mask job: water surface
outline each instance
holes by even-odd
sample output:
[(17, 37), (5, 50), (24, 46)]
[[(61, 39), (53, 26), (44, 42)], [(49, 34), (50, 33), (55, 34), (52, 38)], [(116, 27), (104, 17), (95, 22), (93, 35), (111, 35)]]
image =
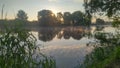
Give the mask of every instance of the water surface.
[[(83, 62), (85, 55), (90, 53), (91, 52), (93, 47), (91, 46), (86, 46), (86, 44), (90, 42), (94, 42), (94, 38), (88, 38), (89, 33), (94, 33), (94, 32), (96, 29), (96, 27), (67, 27), (61, 28), (63, 27), (56, 28), (48, 27), (50, 28), (44, 27), (46, 28), (41, 28), (37, 30), (39, 31), (32, 31), (32, 32), (37, 39), (37, 45), (40, 45), (41, 49), (41, 52), (48, 56), (51, 56), (55, 58), (56, 62), (57, 68), (73, 68), (77, 66), (78, 64)], [(111, 27), (106, 27), (102, 30), (108, 32), (112, 32), (114, 29)]]

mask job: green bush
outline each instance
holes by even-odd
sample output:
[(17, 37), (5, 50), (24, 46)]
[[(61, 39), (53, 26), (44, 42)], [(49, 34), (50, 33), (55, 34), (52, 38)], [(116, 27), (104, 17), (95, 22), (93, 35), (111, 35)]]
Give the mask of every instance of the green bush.
[(119, 66), (120, 62), (120, 33), (119, 31), (114, 34), (112, 33), (103, 33), (105, 32), (101, 33), (102, 32), (95, 33), (94, 37), (95, 37), (96, 41), (93, 45), (93, 42), (92, 44), (94, 47), (93, 51), (85, 57), (85, 62), (84, 60), (83, 64), (80, 65), (80, 68), (120, 68), (120, 64)]
[[(55, 63), (54, 59), (46, 57), (46, 56), (41, 53), (40, 53), (35, 56), (35, 50), (39, 49), (40, 48), (36, 46), (36, 39), (32, 34), (27, 31), (26, 31), (23, 29), (13, 29), (11, 30), (7, 30), (0, 33), (0, 68), (55, 68), (56, 66), (55, 67)], [(38, 60), (39, 59), (35, 57), (39, 55), (40, 56), (41, 56), (43, 57)]]

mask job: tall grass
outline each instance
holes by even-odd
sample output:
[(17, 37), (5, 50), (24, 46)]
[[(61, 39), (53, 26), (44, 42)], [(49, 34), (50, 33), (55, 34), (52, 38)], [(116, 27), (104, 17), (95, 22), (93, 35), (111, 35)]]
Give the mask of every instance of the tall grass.
[[(30, 33), (24, 29), (16, 28), (13, 29), (9, 29), (5, 31), (0, 32), (0, 68), (56, 68), (55, 60), (51, 58), (47, 57), (41, 53), (40, 53), (36, 55), (35, 52), (35, 51), (40, 48), (36, 46), (36, 38)], [(37, 57), (38, 55), (39, 57), (39, 58)]]

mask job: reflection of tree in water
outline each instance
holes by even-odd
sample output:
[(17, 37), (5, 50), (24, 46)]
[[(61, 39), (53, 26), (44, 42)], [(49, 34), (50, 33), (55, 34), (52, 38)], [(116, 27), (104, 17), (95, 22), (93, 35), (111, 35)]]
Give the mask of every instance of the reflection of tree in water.
[(63, 35), (64, 39), (70, 39), (71, 33), (71, 29), (67, 28), (63, 30)]
[(64, 39), (70, 39), (71, 36), (74, 40), (75, 39), (80, 40), (78, 39), (82, 38), (81, 34), (83, 31), (82, 32), (77, 29), (71, 28), (67, 28), (63, 30), (63, 35)]
[[(81, 27), (82, 28), (78, 27), (79, 28), (75, 27), (71, 27), (69, 28), (65, 28), (60, 32), (59, 33), (57, 36), (59, 40), (60, 39), (63, 37), (65, 39), (70, 39), (71, 36), (73, 39), (79, 40), (84, 36), (85, 36), (86, 33), (86, 29)], [(88, 30), (87, 30), (88, 33), (90, 31)]]
[(73, 29), (72, 38), (77, 39), (75, 40), (80, 40), (84, 35), (85, 33), (83, 29)]
[(106, 27), (102, 26), (96, 26), (96, 29), (94, 30), (99, 31), (101, 31)]
[[(78, 27), (69, 27), (67, 28), (59, 28), (61, 29), (55, 28), (44, 28), (40, 30), (39, 30), (38, 34), (39, 32), (38, 37), (39, 35), (39, 40), (45, 41), (44, 42), (53, 40), (54, 37), (55, 39), (56, 35), (58, 39), (61, 39), (63, 37), (65, 39), (70, 39), (71, 37), (76, 40), (80, 40), (83, 36), (86, 36), (84, 35), (91, 30), (86, 30), (86, 28)], [(86, 32), (86, 31), (87, 31), (87, 32)]]
[(59, 31), (58, 29), (52, 28), (43, 28), (39, 30), (38, 34), (39, 40), (41, 40), (45, 42), (50, 41), (54, 38)]

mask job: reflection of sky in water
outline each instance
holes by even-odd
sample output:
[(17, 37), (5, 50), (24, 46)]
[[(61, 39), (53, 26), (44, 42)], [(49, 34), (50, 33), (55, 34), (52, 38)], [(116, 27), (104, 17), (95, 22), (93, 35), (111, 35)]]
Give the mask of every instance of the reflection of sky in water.
[(86, 53), (90, 52), (92, 50), (88, 47), (86, 47), (85, 43), (88, 43), (86, 42), (91, 41), (89, 40), (85, 38), (84, 38), (80, 40), (73, 40), (72, 38), (68, 40), (60, 39), (62, 40), (54, 40), (50, 42), (45, 43), (43, 48), (42, 51), (44, 53), (47, 55), (52, 56), (56, 59), (57, 65), (59, 68), (72, 68), (77, 64), (79, 63), (77, 62), (82, 62), (79, 60), (83, 60), (83, 56), (84, 57)]
[(106, 28), (102, 31), (109, 32), (115, 32), (116, 30), (116, 29), (112, 27), (108, 27)]
[[(82, 59), (83, 61), (83, 57), (85, 56), (85, 54), (91, 51), (91, 48), (88, 47), (87, 48), (85, 44), (92, 40), (90, 40), (84, 37), (85, 38), (81, 38), (81, 40), (75, 40), (71, 37), (68, 41), (68, 38), (67, 40), (63, 39), (65, 38), (57, 39), (57, 35), (52, 41), (47, 42), (43, 42), (39, 40), (37, 42), (38, 45), (41, 45), (41, 52), (47, 55), (48, 56), (52, 56), (56, 59), (57, 65), (58, 67), (56, 68), (71, 68), (76, 67), (74, 66), (78, 64), (79, 61), (80, 63)], [(32, 32), (37, 38), (38, 40), (38, 33), (36, 32)]]
[[(91, 52), (92, 48), (93, 47), (87, 47), (86, 44), (87, 43), (91, 41), (94, 41), (94, 39), (88, 39), (87, 37), (83, 37), (79, 40), (74, 40), (71, 36), (69, 40), (68, 38), (67, 40), (62, 37), (61, 39), (58, 39), (56, 35), (55, 38), (52, 39), (54, 40), (45, 42), (38, 40), (37, 43), (39, 45), (41, 45), (41, 52), (47, 55), (47, 56), (51, 56), (54, 57), (57, 63), (57, 68), (74, 68), (78, 63), (79, 62), (81, 63), (84, 58), (84, 56), (90, 52)], [(105, 31), (114, 30), (113, 28), (109, 27), (108, 27), (103, 30)], [(39, 39), (38, 36), (38, 32), (32, 32), (37, 39)], [(94, 32), (95, 28), (93, 26), (92, 31), (93, 32)]]
[(70, 42), (72, 41), (71, 38), (68, 42), (68, 40), (63, 42), (61, 41), (60, 40), (59, 44), (55, 44), (59, 42), (54, 43), (53, 41), (53, 45), (51, 42), (50, 46), (48, 43), (48, 45), (44, 47), (43, 52), (44, 53), (48, 55), (54, 56), (54, 58), (55, 58), (57, 62), (57, 66), (60, 68), (73, 68), (77, 63), (78, 65), (78, 60), (80, 63), (80, 60), (82, 60), (86, 53), (90, 52), (91, 49), (90, 48), (85, 46), (85, 44), (80, 44), (82, 43), (78, 41), (74, 42), (76, 41)]

